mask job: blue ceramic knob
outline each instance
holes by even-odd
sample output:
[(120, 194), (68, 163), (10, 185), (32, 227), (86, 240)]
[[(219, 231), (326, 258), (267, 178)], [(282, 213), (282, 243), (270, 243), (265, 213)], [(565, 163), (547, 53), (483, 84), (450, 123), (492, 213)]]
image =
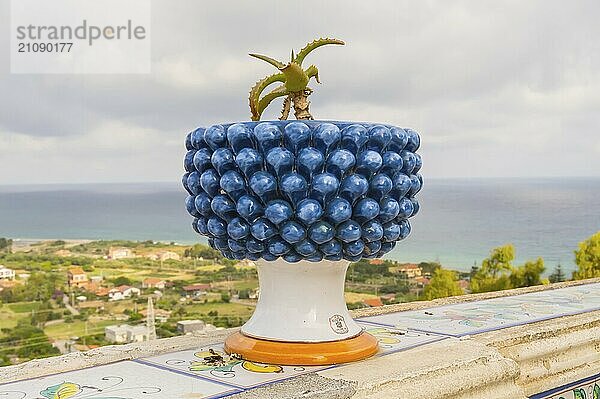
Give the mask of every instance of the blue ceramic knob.
[(236, 205), (231, 199), (224, 195), (217, 195), (212, 199), (211, 206), (212, 211), (218, 216), (222, 219), (229, 221), (237, 216)]
[(308, 235), (311, 240), (317, 244), (322, 244), (330, 240), (334, 237), (335, 231), (333, 227), (328, 222), (320, 221), (315, 223), (310, 227), (308, 231)]
[(288, 202), (281, 200), (274, 200), (269, 202), (265, 208), (264, 213), (265, 217), (269, 220), (276, 225), (278, 225), (290, 219), (294, 212), (292, 206)]
[(300, 150), (309, 146), (311, 134), (310, 133), (310, 129), (305, 123), (299, 122), (291, 122), (285, 126), (284, 130), (283, 137), (284, 146), (293, 153), (297, 155)]
[(360, 238), (362, 233), (360, 225), (356, 221), (352, 220), (348, 220), (340, 224), (337, 228), (335, 237), (342, 242), (347, 243), (354, 241)]
[(305, 239), (306, 235), (306, 230), (298, 223), (294, 221), (288, 221), (283, 224), (280, 229), (280, 234), (282, 238), (290, 244), (294, 244), (299, 242)]
[(214, 151), (220, 148), (226, 147), (227, 143), (227, 137), (225, 129), (222, 125), (213, 125), (207, 129), (204, 133), (204, 139), (208, 146)]
[(280, 180), (285, 174), (291, 173), (293, 169), (295, 161), (294, 155), (288, 150), (284, 148), (278, 147), (269, 151), (266, 157), (266, 162), (268, 171)]
[(334, 225), (337, 225), (351, 218), (352, 214), (352, 207), (350, 203), (346, 200), (337, 196), (327, 203), (324, 213), (325, 217), (328, 221)]
[(190, 135), (190, 140), (191, 146), (195, 149), (199, 150), (203, 148), (208, 148), (208, 144), (205, 141), (204, 137), (205, 133), (205, 129), (203, 128), (198, 128), (191, 132)]
[(384, 173), (391, 177), (402, 170), (403, 165), (403, 161), (401, 155), (393, 151), (386, 151), (382, 157), (382, 166), (380, 170), (381, 173)]
[(280, 129), (275, 125), (266, 121), (255, 126), (253, 131), (257, 146), (260, 151), (264, 156), (273, 148), (279, 147), (282, 141), (282, 134)]
[(299, 254), (294, 251), (295, 250), (290, 250), (288, 253), (283, 256), (284, 260), (290, 263), (294, 263), (298, 262), (304, 258)]
[(382, 125), (377, 125), (369, 128), (369, 138), (367, 144), (367, 149), (382, 153), (383, 151), (388, 145), (391, 140), (392, 136), (389, 128)]
[[(371, 220), (362, 225), (361, 229), (362, 233), (362, 238), (364, 242), (368, 243), (378, 241), (382, 239), (383, 235), (383, 226), (379, 222), (375, 220)], [(379, 251), (378, 248), (375, 252)]]
[(307, 197), (308, 193), (308, 184), (304, 177), (297, 173), (290, 173), (282, 177), (280, 181), (280, 191), (295, 208), (299, 202)]
[(411, 226), (409, 221), (408, 220), (404, 220), (400, 222), (399, 221), (400, 231), (399, 240), (405, 239), (405, 238), (409, 236), (411, 232)]
[(311, 241), (307, 239), (305, 239), (295, 244), (294, 247), (295, 251), (299, 254), (306, 257), (314, 254), (317, 250), (317, 245), (315, 244)]
[(202, 173), (208, 169), (212, 168), (212, 161), (211, 163), (212, 151), (207, 148), (202, 148), (196, 152), (193, 159), (193, 163), (196, 170), (200, 173)]
[(368, 178), (372, 177), (382, 166), (382, 158), (380, 154), (371, 150), (367, 150), (360, 153), (359, 154), (356, 161), (356, 173), (360, 174)]
[(337, 240), (333, 239), (321, 245), (320, 244), (319, 249), (320, 251), (327, 256), (332, 256), (341, 255), (342, 253), (343, 247), (341, 243)]
[(186, 172), (191, 172), (195, 170), (195, 167), (193, 161), (196, 151), (197, 150), (191, 150), (187, 151), (185, 156), (184, 159), (184, 168)]
[(324, 157), (322, 153), (314, 148), (310, 147), (300, 149), (296, 162), (296, 166), (299, 173), (304, 176), (304, 178), (311, 182), (313, 176), (323, 171), (324, 163)]
[(356, 201), (356, 200), (367, 193), (369, 184), (366, 178), (358, 174), (353, 174), (343, 179), (340, 185), (339, 195), (347, 200), (353, 205)]
[[(241, 252), (245, 253), (246, 251), (246, 242), (243, 240), (236, 240), (232, 238), (228, 239), (228, 245), (231, 251), (235, 253), (237, 252)], [(229, 232), (229, 227), (228, 230)]]
[[(372, 241), (370, 242), (365, 242), (365, 247), (363, 251), (363, 253), (367, 255), (372, 255), (374, 258), (380, 250), (382, 245), (381, 241)], [(383, 235), (383, 231), (382, 229), (382, 233)]]
[(339, 181), (333, 174), (327, 173), (322, 173), (314, 176), (311, 187), (310, 194), (310, 198), (314, 199), (320, 202), (323, 207), (329, 200), (330, 200), (334, 197), (338, 190), (339, 186)]
[(261, 254), (261, 256), (262, 258), (267, 261), (273, 261), (277, 259), (278, 257), (272, 254), (266, 250)]
[(208, 219), (202, 216), (196, 219), (194, 224), (195, 226), (195, 231), (201, 234), (208, 236), (212, 236), (208, 230), (207, 223)]
[(325, 259), (327, 260), (336, 262), (341, 260), (343, 259), (343, 255), (341, 252), (340, 254), (332, 255), (325, 255), (324, 258)]
[(234, 170), (230, 170), (223, 174), (220, 180), (220, 186), (228, 195), (233, 201), (237, 202), (240, 197), (247, 194), (247, 190), (245, 181), (242, 175)]
[(322, 123), (314, 130), (313, 137), (313, 141), (314, 145), (320, 152), (326, 156), (335, 149), (338, 145), (341, 139), (341, 134), (340, 130), (336, 125), (329, 123)]
[(185, 139), (185, 147), (187, 151), (195, 149), (192, 143), (191, 139), (193, 132), (193, 131), (189, 133), (188, 133)]
[[(227, 232), (230, 237), (235, 240), (240, 240), (246, 238), (250, 233), (250, 227), (244, 220), (239, 217), (235, 217), (229, 222), (227, 226)], [(244, 250), (246, 249), (244, 245)]]
[(408, 135), (405, 130), (397, 127), (391, 127), (390, 130), (391, 136), (391, 140), (388, 145), (388, 150), (393, 151), (399, 153), (406, 147), (408, 140)]
[(275, 238), (270, 239), (267, 246), (269, 252), (273, 255), (278, 257), (284, 255), (290, 251), (291, 247), (289, 243), (282, 239), (277, 237), (273, 237)]
[(393, 186), (391, 194), (395, 199), (399, 199), (403, 197), (410, 189), (412, 185), (410, 178), (406, 175), (402, 173), (398, 173), (392, 178)]
[(316, 222), (320, 219), (323, 214), (323, 210), (319, 202), (313, 199), (305, 199), (298, 203), (295, 211), (296, 215), (296, 218), (306, 226), (309, 226)]
[(380, 202), (380, 210), (378, 218), (381, 223), (386, 223), (392, 220), (397, 217), (400, 211), (400, 206), (398, 201), (393, 198), (388, 196), (383, 198)]
[(411, 197), (411, 201), (413, 205), (413, 211), (411, 215), (411, 217), (417, 215), (420, 209), (420, 207), (419, 203), (416, 199), (412, 198)]
[(352, 215), (353, 220), (354, 220), (361, 224), (366, 222), (377, 217), (380, 211), (380, 207), (378, 202), (371, 198), (365, 197), (358, 201), (354, 207)]
[(256, 261), (260, 259), (261, 257), (259, 253), (255, 253), (247, 252), (246, 255), (246, 259), (253, 261)]
[(382, 199), (385, 196), (389, 194), (392, 189), (393, 185), (391, 178), (385, 174), (380, 174), (375, 175), (370, 181), (369, 186), (368, 195), (372, 198), (378, 201)]
[(249, 185), (251, 189), (262, 202), (266, 204), (268, 201), (273, 200), (277, 198), (277, 182), (275, 178), (270, 174), (266, 172), (255, 172), (250, 179)]
[(363, 241), (359, 239), (354, 241), (347, 243), (343, 245), (343, 250), (344, 254), (346, 254), (350, 256), (356, 256), (361, 255), (364, 249), (365, 245)]
[(411, 197), (415, 196), (421, 189), (421, 187), (422, 189), (420, 176), (416, 175), (411, 175), (410, 177), (411, 183), (411, 187), (409, 190), (408, 195)]
[(405, 197), (400, 200), (399, 205), (399, 211), (397, 217), (400, 219), (405, 219), (409, 217), (413, 214), (414, 208), (413, 204), (411, 200)]
[(224, 237), (217, 237), (213, 239), (214, 244), (216, 249), (218, 249), (222, 251), (230, 251), (228, 241), (228, 239)]
[(187, 179), (189, 176), (191, 172), (186, 172), (182, 177), (181, 181), (183, 186), (188, 193), (188, 194), (193, 195), (193, 194), (190, 189), (187, 185)]
[(252, 222), (264, 214), (264, 209), (262, 205), (258, 199), (250, 195), (244, 195), (238, 199), (236, 205), (236, 209), (239, 215), (247, 221)]
[(251, 253), (260, 253), (265, 250), (265, 247), (263, 242), (256, 239), (252, 237), (248, 237), (246, 241), (246, 246), (247, 250)]
[(306, 257), (306, 260), (313, 262), (319, 262), (323, 260), (323, 255), (320, 251), (316, 251), (315, 253)]
[(382, 242), (381, 244), (381, 248), (378, 254), (376, 255), (379, 257), (381, 257), (392, 250), (393, 250), (394, 246), (395, 248), (396, 242)]
[(412, 173), (417, 174), (420, 170), (422, 166), (422, 159), (420, 155), (415, 153), (414, 152), (415, 160), (415, 166), (413, 169)]
[(200, 183), (200, 179), (201, 175), (196, 171), (194, 171), (188, 174), (186, 185), (192, 195), (196, 195), (203, 191)]
[(412, 174), (413, 171), (416, 165), (416, 158), (414, 154), (412, 152), (404, 150), (400, 154), (403, 160), (403, 166), (401, 170), (404, 174), (408, 175)]
[(197, 218), (201, 216), (201, 214), (196, 210), (195, 205), (195, 197), (193, 196), (187, 196), (185, 200), (186, 209), (190, 215)]
[(204, 192), (200, 192), (195, 198), (194, 204), (196, 209), (198, 213), (205, 217), (209, 217), (213, 214), (211, 206), (211, 198)]
[(202, 188), (211, 198), (215, 196), (219, 193), (220, 187), (220, 178), (217, 172), (213, 169), (210, 169), (202, 173), (200, 177), (200, 184)]
[(230, 170), (236, 170), (235, 158), (234, 154), (230, 150), (226, 148), (219, 148), (213, 152), (211, 158), (211, 162), (215, 170), (221, 175)]
[(349, 151), (354, 154), (358, 154), (363, 148), (366, 144), (369, 138), (368, 132), (364, 126), (358, 124), (354, 124), (344, 128), (341, 133), (341, 142), (340, 147)]
[(415, 131), (409, 128), (405, 130), (408, 136), (408, 140), (405, 149), (411, 152), (414, 152), (418, 150), (420, 146), (420, 138), (419, 134)]
[(382, 241), (385, 242), (394, 242), (398, 240), (399, 239), (401, 230), (400, 225), (394, 222), (389, 222), (385, 224), (384, 223), (383, 228), (384, 229)]
[(326, 171), (334, 175), (340, 180), (344, 177), (346, 173), (350, 171), (356, 164), (356, 158), (350, 151), (342, 149), (340, 151), (339, 149), (330, 153), (327, 159), (326, 166)]
[(227, 237), (227, 225), (225, 221), (216, 216), (213, 216), (208, 219), (207, 224), (208, 231), (215, 237)]
[(256, 150), (252, 148), (242, 148), (238, 153), (235, 158), (235, 162), (238, 167), (243, 174), (248, 179), (256, 172), (261, 171), (263, 167), (263, 158), (261, 154)]
[(262, 217), (255, 220), (251, 225), (251, 229), (250, 229), (252, 236), (258, 240), (263, 241), (271, 238), (277, 234), (277, 228), (269, 221), (266, 218)]
[(254, 137), (253, 133), (249, 127), (244, 124), (238, 123), (230, 126), (227, 130), (227, 140), (232, 149), (235, 154), (238, 154), (242, 149), (247, 148), (254, 148)]

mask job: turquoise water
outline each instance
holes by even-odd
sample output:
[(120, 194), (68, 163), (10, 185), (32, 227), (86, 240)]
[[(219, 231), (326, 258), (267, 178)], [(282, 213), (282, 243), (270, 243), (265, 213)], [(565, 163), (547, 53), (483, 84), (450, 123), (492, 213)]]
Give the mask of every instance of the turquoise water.
[[(511, 242), (516, 246), (518, 262), (542, 256), (546, 260), (547, 268), (551, 269), (559, 262), (569, 270), (574, 268), (573, 252), (578, 243), (600, 229), (600, 178), (550, 178), (546, 179), (457, 179), (447, 180), (427, 179), (419, 196), (421, 211), (413, 220), (413, 233), (408, 239), (398, 244), (389, 257), (402, 261), (438, 260), (445, 266), (467, 271), (475, 262), (479, 263), (493, 247)], [(64, 238), (157, 240), (189, 243), (200, 240), (190, 227), (191, 218), (185, 211), (183, 201), (186, 195), (178, 183), (153, 183), (146, 184), (60, 185), (0, 186), (0, 236), (19, 238)]]

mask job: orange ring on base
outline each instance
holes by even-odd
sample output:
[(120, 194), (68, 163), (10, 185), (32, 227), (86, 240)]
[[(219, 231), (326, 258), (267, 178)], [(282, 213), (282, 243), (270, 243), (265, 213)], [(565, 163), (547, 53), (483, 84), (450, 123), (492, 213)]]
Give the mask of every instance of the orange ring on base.
[(306, 343), (273, 341), (254, 338), (244, 335), (240, 332), (236, 332), (228, 337), (225, 342), (225, 351), (229, 354), (233, 353), (238, 354), (245, 360), (269, 364), (303, 366), (327, 365), (351, 362), (364, 359), (373, 355), (378, 352), (378, 340), (370, 334), (363, 331), (359, 336), (344, 340), (328, 342)]

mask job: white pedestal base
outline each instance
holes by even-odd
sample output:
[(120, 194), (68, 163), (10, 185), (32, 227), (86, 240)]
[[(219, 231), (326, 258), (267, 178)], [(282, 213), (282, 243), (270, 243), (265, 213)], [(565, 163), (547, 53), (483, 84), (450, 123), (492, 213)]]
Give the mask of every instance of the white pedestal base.
[(296, 342), (327, 342), (348, 339), (359, 335), (363, 330), (356, 324), (348, 312), (344, 298), (344, 290), (345, 274), (350, 262), (344, 261), (335, 262), (331, 261), (289, 263), (280, 259), (272, 262), (262, 261), (257, 262), (260, 290), (259, 298), (255, 312), (247, 323), (242, 326), (241, 330), (244, 335), (265, 340)]

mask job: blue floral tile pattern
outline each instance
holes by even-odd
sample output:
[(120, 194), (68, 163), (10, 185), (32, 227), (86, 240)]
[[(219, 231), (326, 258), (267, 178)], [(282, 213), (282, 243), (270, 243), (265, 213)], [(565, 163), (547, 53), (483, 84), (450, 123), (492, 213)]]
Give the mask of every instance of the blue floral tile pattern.
[(209, 350), (213, 350), (220, 355), (225, 355), (223, 344), (216, 344), (195, 350), (183, 351), (145, 358), (137, 359), (138, 362), (163, 368), (167, 370), (175, 371), (230, 385), (239, 388), (246, 389), (287, 379), (299, 375), (324, 369), (332, 366), (285, 366), (265, 364), (235, 359), (226, 360), (224, 364), (217, 366), (208, 365), (204, 364), (203, 359), (211, 355)]
[(578, 313), (600, 310), (600, 284), (589, 284), (548, 291), (527, 294), (445, 306), (440, 307), (361, 318), (360, 320), (384, 326), (423, 331), (458, 337), (490, 331)]
[(6, 399), (160, 399), (169, 398), (176, 399), (208, 399), (221, 398), (241, 391), (233, 387), (176, 373), (172, 373), (131, 361), (125, 361), (116, 363), (11, 383), (0, 385), (0, 397)]
[(551, 390), (531, 396), (530, 399), (596, 399), (600, 398), (600, 374), (598, 374), (588, 378), (577, 381)]

